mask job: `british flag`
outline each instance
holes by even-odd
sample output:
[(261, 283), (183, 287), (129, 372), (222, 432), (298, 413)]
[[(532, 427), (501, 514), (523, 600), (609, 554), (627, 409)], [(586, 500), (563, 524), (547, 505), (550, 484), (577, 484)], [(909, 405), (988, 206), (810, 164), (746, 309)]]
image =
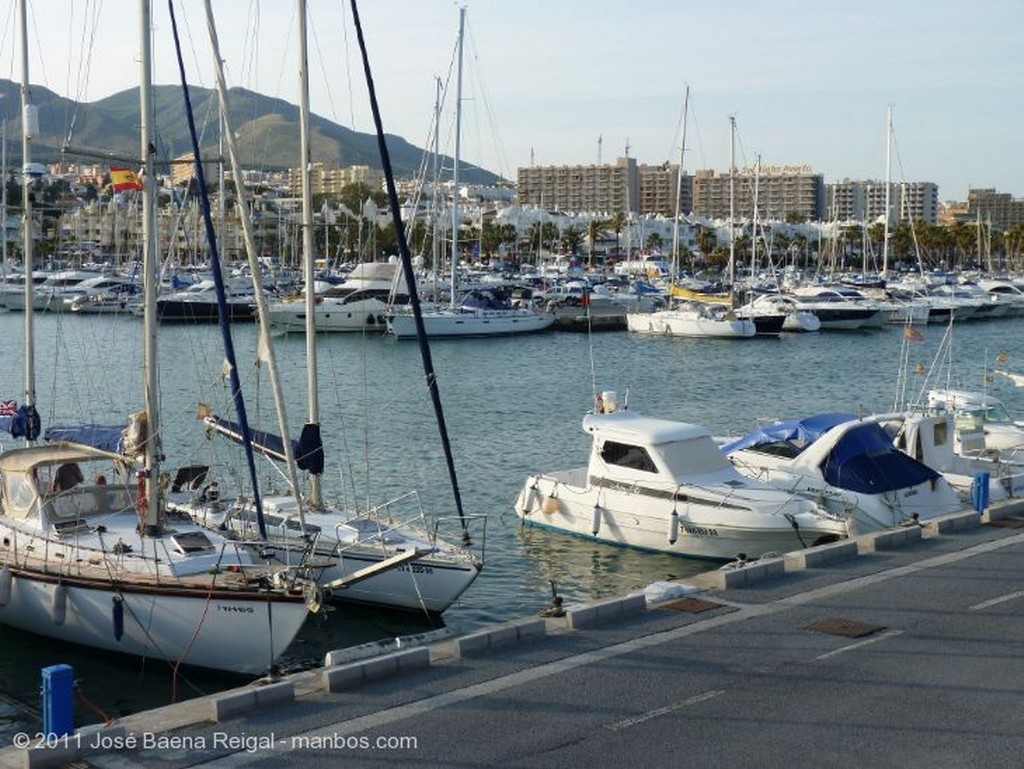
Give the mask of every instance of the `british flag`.
[(0, 400), (0, 417), (7, 417), (14, 416), (17, 412), (17, 402), (14, 400)]

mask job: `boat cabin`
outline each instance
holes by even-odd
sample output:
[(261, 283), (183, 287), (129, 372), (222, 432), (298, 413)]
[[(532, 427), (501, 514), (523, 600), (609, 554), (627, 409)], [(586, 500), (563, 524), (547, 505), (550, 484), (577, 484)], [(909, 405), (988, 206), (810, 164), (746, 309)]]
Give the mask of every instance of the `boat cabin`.
[(613, 411), (609, 413), (589, 414), (583, 420), (583, 429), (592, 435), (593, 441), (588, 473), (592, 481), (616, 481), (633, 484), (658, 481), (675, 485), (691, 481), (695, 477), (733, 473), (733, 468), (719, 450), (706, 427), (697, 425), (635, 415), (627, 411)]

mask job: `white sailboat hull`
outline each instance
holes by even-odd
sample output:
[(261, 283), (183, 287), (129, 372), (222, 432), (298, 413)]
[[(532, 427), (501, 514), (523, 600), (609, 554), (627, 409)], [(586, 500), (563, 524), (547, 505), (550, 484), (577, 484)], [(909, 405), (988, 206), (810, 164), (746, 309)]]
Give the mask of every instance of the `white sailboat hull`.
[[(507, 335), (538, 332), (548, 329), (554, 322), (555, 316), (549, 313), (539, 313), (526, 308), (506, 310), (441, 310), (423, 314), (424, 329), (427, 337), (475, 337)], [(410, 314), (394, 314), (388, 318), (388, 329), (398, 339), (416, 339), (417, 335), (414, 317)]]
[[(264, 674), (297, 634), (308, 613), (303, 597), (297, 595), (294, 601), (233, 599), (215, 592), (169, 588), (141, 591), (131, 586), (85, 580), (11, 569), (10, 593), (6, 602), (0, 601), (0, 623), (31, 633), (112, 652), (121, 653), (249, 675)], [(121, 620), (115, 619), (116, 602), (123, 601)]]
[(626, 316), (628, 331), (645, 334), (693, 337), (728, 338), (743, 338), (755, 336), (756, 330), (754, 322), (748, 318), (718, 318), (702, 317), (698, 312), (666, 310), (652, 313), (631, 313)]

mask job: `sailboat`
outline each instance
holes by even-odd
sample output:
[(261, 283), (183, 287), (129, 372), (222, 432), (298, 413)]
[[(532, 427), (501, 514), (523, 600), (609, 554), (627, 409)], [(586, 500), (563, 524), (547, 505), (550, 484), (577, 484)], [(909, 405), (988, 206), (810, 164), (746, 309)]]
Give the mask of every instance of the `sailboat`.
[[(180, 492), (173, 508), (215, 530), (227, 530), (240, 540), (266, 550), (269, 545), (277, 562), (300, 567), (311, 554), (325, 599), (435, 614), (443, 613), (476, 579), (484, 563), (471, 548), (453, 545), (438, 534), (439, 520), (431, 531), (416, 492), (405, 493), (367, 510), (349, 510), (326, 504), (322, 495), (323, 451), (319, 438), (320, 425), (315, 317), (306, 313), (307, 386), (307, 423), (294, 449), (284, 430), (280, 436), (262, 432), (254, 437), (255, 449), (272, 461), (283, 464), (290, 475), (296, 468), (308, 471), (308, 493), (302, 496), (293, 480), (291, 492), (268, 496), (259, 501), (238, 492), (232, 500), (217, 480), (217, 491), (198, 483)], [(299, 0), (300, 90), (300, 125), (303, 215), (303, 246), (307, 306), (316, 301), (312, 294), (314, 264), (311, 197), (309, 178), (309, 107), (306, 55), (306, 1)], [(239, 425), (204, 409), (200, 415), (206, 429), (240, 444), (245, 440)], [(225, 130), (238, 189), (243, 189), (230, 126)], [(220, 95), (228, 121), (226, 88), (217, 56)], [(282, 428), (288, 427), (282, 408)], [(260, 523), (260, 507), (267, 512)], [(260, 319), (266, 345), (268, 336)], [(207, 468), (197, 471), (205, 476)]]
[[(168, 517), (161, 480), (160, 425), (156, 404), (155, 267), (155, 178), (151, 146), (150, 0), (140, 0), (143, 54), (141, 87), (142, 149), (146, 170), (143, 224), (145, 251), (147, 305), (150, 309), (145, 320), (145, 406), (119, 438), (119, 446), (102, 449), (67, 440), (35, 445), (41, 429), (35, 405), (31, 280), (26, 278), (26, 401), (12, 422), (12, 433), (26, 444), (0, 452), (0, 623), (67, 642), (155, 659), (244, 674), (266, 673), (302, 627), (317, 589), (292, 571), (259, 563), (251, 551), (186, 519)], [(28, 84), (26, 0), (20, 4), (23, 63), (22, 95), (26, 150), (30, 149), (31, 109)], [(32, 275), (31, 216), (26, 216), (26, 276)]]
[[(553, 313), (542, 312), (532, 307), (514, 307), (506, 300), (484, 291), (473, 291), (460, 298), (458, 286), (458, 234), (460, 226), (459, 191), (463, 51), (465, 8), (460, 8), (460, 18), (457, 54), (456, 123), (453, 174), (451, 273), (450, 305), (422, 313), (423, 332), (429, 337), (473, 337), (507, 335), (537, 332), (549, 329), (556, 322)], [(403, 310), (394, 309), (387, 318), (388, 331), (398, 339), (417, 339), (419, 331), (411, 308)]]
[[(729, 304), (673, 299), (674, 304), (668, 308), (648, 313), (631, 311), (626, 317), (628, 331), (650, 335), (662, 335), (692, 337), (743, 338), (755, 336), (756, 330), (755, 322), (749, 318), (739, 317), (733, 309), (730, 295)], [(674, 258), (673, 281), (678, 273), (678, 226), (680, 214), (681, 189), (683, 174), (683, 154), (685, 145), (686, 111), (684, 106), (684, 114), (676, 202), (676, 219), (673, 244)], [(685, 103), (688, 105), (689, 91), (687, 87)], [(673, 285), (672, 295), (677, 294)]]

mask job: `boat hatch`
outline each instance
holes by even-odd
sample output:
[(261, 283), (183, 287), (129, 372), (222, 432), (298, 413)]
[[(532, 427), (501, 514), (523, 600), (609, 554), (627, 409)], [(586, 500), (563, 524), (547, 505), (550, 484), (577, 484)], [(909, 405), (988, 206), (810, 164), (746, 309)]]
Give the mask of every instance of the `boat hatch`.
[(202, 532), (188, 532), (174, 535), (171, 538), (174, 547), (182, 554), (187, 554), (203, 552), (210, 552), (214, 550), (214, 546), (207, 536)]

